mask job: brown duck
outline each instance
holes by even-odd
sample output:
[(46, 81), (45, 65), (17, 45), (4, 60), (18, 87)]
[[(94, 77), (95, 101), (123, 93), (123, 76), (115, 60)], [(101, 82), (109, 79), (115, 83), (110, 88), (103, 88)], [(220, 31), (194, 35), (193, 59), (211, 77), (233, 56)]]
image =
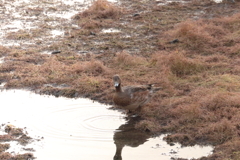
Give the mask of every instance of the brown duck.
[(155, 88), (154, 89), (153, 84), (144, 85), (128, 86), (121, 87), (121, 80), (119, 76), (120, 75), (114, 75), (113, 78), (114, 85), (116, 89), (116, 91), (113, 97), (113, 101), (115, 104), (116, 105), (124, 109), (129, 110), (135, 110), (147, 103), (151, 97), (154, 92), (162, 88)]

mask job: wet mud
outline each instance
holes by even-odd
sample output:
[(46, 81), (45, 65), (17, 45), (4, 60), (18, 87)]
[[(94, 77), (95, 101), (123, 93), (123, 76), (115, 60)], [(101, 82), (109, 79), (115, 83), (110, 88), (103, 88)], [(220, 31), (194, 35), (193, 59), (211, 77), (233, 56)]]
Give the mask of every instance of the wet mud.
[[(13, 125), (9, 123), (7, 124), (2, 124), (0, 128), (0, 133), (1, 131), (0, 138), (0, 159), (3, 160), (23, 160), (21, 159), (27, 160), (36, 158), (33, 155), (32, 151), (34, 151), (34, 149), (25, 147), (27, 144), (34, 142), (32, 141), (40, 141), (37, 139), (32, 139), (32, 138), (28, 136), (26, 129), (18, 128), (17, 128)], [(22, 150), (26, 151), (26, 153), (24, 153), (20, 154), (14, 151), (9, 152), (8, 149), (12, 146), (13, 142), (16, 142), (16, 146), (17, 145), (22, 148)], [(31, 151), (29, 154), (28, 151)]]

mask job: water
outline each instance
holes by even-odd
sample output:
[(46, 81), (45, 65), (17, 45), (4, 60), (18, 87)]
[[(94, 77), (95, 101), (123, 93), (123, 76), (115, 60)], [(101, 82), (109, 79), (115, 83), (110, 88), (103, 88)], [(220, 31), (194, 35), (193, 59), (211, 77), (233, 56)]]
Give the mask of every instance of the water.
[[(155, 160), (168, 160), (172, 157), (197, 158), (211, 153), (213, 147), (204, 147), (202, 148), (198, 146), (192, 147), (181, 148), (179, 144), (172, 146), (167, 145), (167, 143), (162, 140), (163, 136), (155, 138), (150, 138), (150, 135), (137, 130), (133, 127), (136, 121), (140, 117), (133, 117), (129, 120), (126, 120), (121, 112), (114, 110), (110, 110), (108, 106), (86, 99), (79, 98), (79, 99), (58, 98), (51, 96), (44, 96), (33, 93), (29, 91), (19, 90), (4, 90), (0, 92), (1, 106), (1, 110), (0, 123), (5, 123), (19, 127), (25, 127), (30, 136), (34, 138), (41, 139), (40, 141), (35, 141), (23, 148), (35, 148), (33, 153), (38, 160), (97, 160), (101, 159), (108, 160), (116, 159), (133, 160), (133, 159), (144, 160), (148, 159)], [(27, 152), (21, 149), (24, 147), (10, 141), (12, 147), (7, 152), (23, 153)]]
[(102, 33), (117, 33), (122, 32), (120, 30), (112, 28), (108, 29), (104, 29), (103, 28)]

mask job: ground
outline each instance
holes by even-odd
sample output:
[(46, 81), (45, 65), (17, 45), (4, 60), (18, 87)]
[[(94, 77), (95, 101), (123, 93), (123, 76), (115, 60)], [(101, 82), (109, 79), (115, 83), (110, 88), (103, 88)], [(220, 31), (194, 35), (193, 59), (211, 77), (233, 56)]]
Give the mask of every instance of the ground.
[(22, 148), (26, 151), (34, 151), (33, 148), (29, 148), (23, 147), (27, 144), (32, 142), (33, 140), (32, 138), (28, 136), (26, 131), (24, 130), (26, 129), (17, 128), (14, 126), (10, 124), (2, 124), (0, 127), (0, 131), (5, 133), (3, 135), (1, 132), (0, 139), (0, 159), (3, 160), (25, 160), (34, 159), (33, 155), (34, 154), (30, 153), (19, 154), (15, 152), (11, 153), (5, 151), (11, 147), (11, 143), (7, 143), (7, 142), (14, 141), (18, 142), (18, 145), (22, 146)]
[[(240, 1), (233, 3), (229, 1), (218, 3), (208, 0), (187, 0), (172, 2), (166, 4), (162, 1), (144, 0), (123, 0), (112, 3), (102, 0), (98, 0), (92, 4), (84, 11), (80, 11), (80, 6), (75, 5), (74, 11), (79, 10), (70, 17), (63, 17), (62, 11), (69, 11), (70, 4), (46, 2), (42, 5), (21, 5), (24, 12), (12, 18), (21, 20), (27, 15), (24, 24), (33, 19), (35, 20), (34, 26), (11, 31), (5, 30), (0, 48), (0, 54), (2, 62), (0, 66), (0, 81), (4, 88), (26, 88), (41, 94), (52, 94), (56, 96), (77, 97), (87, 97), (103, 103), (112, 104), (112, 96), (114, 89), (112, 82), (112, 77), (115, 73), (120, 75), (124, 85), (145, 84), (154, 83), (163, 89), (155, 94), (151, 101), (138, 112), (144, 119), (135, 126), (138, 129), (150, 132), (154, 135), (165, 133), (173, 133), (165, 139), (169, 142), (179, 142), (185, 145), (204, 144), (210, 144), (215, 146), (213, 155), (201, 159), (240, 159), (240, 126), (239, 122), (240, 116), (240, 32)], [(60, 17), (50, 17), (45, 15), (59, 13)], [(6, 5), (0, 5), (3, 11)]]

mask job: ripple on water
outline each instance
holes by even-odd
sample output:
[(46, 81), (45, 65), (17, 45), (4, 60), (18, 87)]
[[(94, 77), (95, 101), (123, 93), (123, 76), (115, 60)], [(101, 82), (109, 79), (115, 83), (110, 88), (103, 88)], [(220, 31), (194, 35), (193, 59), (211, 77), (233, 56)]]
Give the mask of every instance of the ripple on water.
[[(123, 149), (122, 154), (124, 160), (130, 160), (134, 159), (143, 160), (149, 159), (154, 160), (170, 160), (171, 157), (196, 158), (210, 154), (212, 147), (195, 149), (191, 147), (189, 149), (180, 147), (179, 145), (169, 146), (160, 138), (150, 138), (150, 135), (143, 133), (133, 128), (135, 120), (131, 124), (131, 119), (126, 123), (124, 117), (120, 112), (113, 110), (108, 110), (108, 106), (97, 103), (87, 99), (76, 99), (58, 98), (51, 96), (43, 96), (26, 91), (20, 90), (4, 90), (0, 92), (1, 106), (1, 112), (0, 121), (4, 123), (8, 122), (18, 127), (26, 127), (28, 132), (31, 137), (45, 137), (39, 142), (35, 142), (30, 145), (24, 147), (33, 148), (37, 151), (33, 153), (37, 158), (37, 160), (49, 160), (53, 159), (62, 160), (74, 160), (85, 159), (89, 160), (112, 159), (114, 155), (118, 155), (116, 152), (116, 146), (119, 151)], [(186, 153), (193, 153), (187, 156)]]
[(115, 129), (121, 124), (125, 122), (122, 116), (110, 113), (106, 115), (107, 113), (103, 110), (107, 110), (105, 106), (103, 108), (99, 108), (99, 106), (92, 106), (88, 104), (75, 105), (70, 105), (66, 106), (67, 108), (61, 107), (55, 107), (48, 109), (42, 117), (43, 121), (36, 129), (43, 134), (49, 137), (76, 140), (80, 140), (103, 141), (112, 141), (112, 134)]

